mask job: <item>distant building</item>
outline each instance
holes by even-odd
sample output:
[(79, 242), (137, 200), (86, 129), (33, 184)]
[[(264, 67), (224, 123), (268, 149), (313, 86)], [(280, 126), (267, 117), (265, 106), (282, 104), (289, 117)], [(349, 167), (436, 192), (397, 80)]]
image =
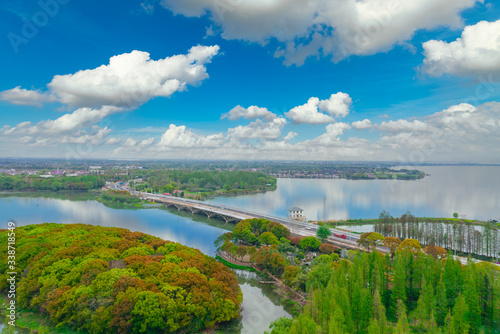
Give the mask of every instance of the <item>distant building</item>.
[(306, 218), (303, 213), (304, 211), (304, 210), (298, 207), (293, 207), (289, 209), (289, 218), (294, 220), (305, 221), (306, 219)]

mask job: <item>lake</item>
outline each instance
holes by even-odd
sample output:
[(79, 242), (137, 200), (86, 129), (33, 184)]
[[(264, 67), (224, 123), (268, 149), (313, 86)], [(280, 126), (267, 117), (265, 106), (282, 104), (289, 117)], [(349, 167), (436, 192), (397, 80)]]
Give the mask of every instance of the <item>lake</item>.
[[(454, 211), (467, 218), (500, 220), (500, 167), (455, 167), (416, 167), (430, 175), (421, 180), (413, 181), (382, 180), (304, 179), (279, 179), (277, 189), (271, 192), (232, 197), (220, 197), (208, 200), (208, 202), (250, 209), (286, 218), (288, 208), (298, 206), (303, 208), (308, 219), (312, 220), (378, 217), (381, 211), (385, 210), (398, 217), (409, 209), (415, 216), (451, 217)], [(149, 209), (133, 210), (111, 209), (95, 201), (83, 201), (38, 197), (23, 197), (14, 194), (0, 198), (0, 225), (6, 226), (8, 220), (14, 220), (19, 226), (44, 222), (75, 223), (121, 227), (150, 234), (196, 248), (211, 256), (215, 255), (214, 240), (220, 235), (232, 229), (233, 225), (199, 216), (192, 216), (184, 211), (179, 212), (174, 209)], [(244, 297), (242, 319), (231, 324), (223, 331), (229, 333), (262, 333), (275, 318), (289, 315), (269, 286), (259, 284), (257, 279), (249, 274), (237, 271)]]
[(377, 218), (384, 209), (395, 217), (400, 216), (408, 210), (416, 216), (439, 217), (451, 217), (455, 211), (463, 218), (484, 220), (493, 219), (500, 221), (500, 166), (444, 166), (420, 167), (405, 167), (406, 168), (421, 170), (430, 175), (420, 180), (410, 181), (388, 180), (307, 179), (279, 179), (276, 191), (233, 197), (219, 197), (208, 200), (209, 202), (259, 211), (286, 218), (288, 209), (294, 206), (302, 207), (308, 220)]

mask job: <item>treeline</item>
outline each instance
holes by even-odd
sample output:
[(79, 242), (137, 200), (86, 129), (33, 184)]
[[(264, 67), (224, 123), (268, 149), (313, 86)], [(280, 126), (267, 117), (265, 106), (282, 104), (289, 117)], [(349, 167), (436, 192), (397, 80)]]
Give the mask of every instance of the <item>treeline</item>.
[(386, 237), (391, 236), (401, 239), (411, 238), (419, 240), (423, 244), (431, 244), (445, 248), (459, 251), (465, 253), (473, 253), (490, 257), (498, 257), (500, 250), (500, 234), (498, 230), (498, 226), (495, 221), (489, 221), (482, 223), (482, 232), (475, 226), (468, 221), (456, 220), (451, 222), (447, 220), (440, 221), (432, 220), (423, 220), (414, 216), (409, 212), (405, 213), (399, 218), (394, 218), (388, 212), (383, 211), (374, 227), (374, 231), (381, 234)]
[[(75, 224), (68, 225), (52, 224), (30, 225), (16, 228), (16, 258), (17, 306), (47, 315), (53, 325), (91, 333), (148, 333), (197, 332), (237, 317), (243, 299), (236, 276), (231, 270), (195, 249), (138, 232), (132, 232), (126, 229)], [(7, 252), (2, 252), (0, 259), (0, 290), (5, 292), (8, 288)], [(0, 243), (3, 249), (7, 249), (8, 231), (0, 232)]]
[(103, 177), (99, 176), (90, 176), (92, 175), (84, 176), (62, 177), (55, 176), (51, 178), (41, 178), (36, 176), (21, 175), (0, 175), (0, 190), (30, 191), (43, 190), (59, 191), (60, 190), (88, 190), (101, 188), (105, 185), (105, 181)]
[(126, 191), (118, 191), (108, 190), (102, 193), (97, 199), (102, 203), (107, 206), (115, 208), (123, 208), (138, 207), (142, 207), (141, 199), (136, 196), (132, 196)]
[(273, 334), (364, 333), (370, 334), (413, 333), (473, 334), (486, 333), (496, 333), (499, 327), (500, 297), (500, 272), (498, 267), (490, 263), (469, 263), (465, 266), (451, 256), (444, 260), (428, 255), (421, 251), (414, 252), (406, 248), (395, 251), (394, 259), (377, 251), (370, 253), (350, 252), (350, 259), (333, 260), (325, 258), (315, 264), (307, 274), (308, 296), (308, 303), (300, 316), (294, 319), (280, 318), (271, 325)]
[(137, 170), (130, 173), (133, 178), (138, 177), (143, 179), (144, 183), (134, 183), (135, 189), (139, 191), (164, 192), (171, 193), (175, 190), (179, 190), (189, 192), (214, 193), (218, 191), (232, 192), (245, 191), (262, 191), (268, 189), (274, 189), (276, 186), (276, 178), (258, 172), (236, 171), (200, 171), (178, 170)]

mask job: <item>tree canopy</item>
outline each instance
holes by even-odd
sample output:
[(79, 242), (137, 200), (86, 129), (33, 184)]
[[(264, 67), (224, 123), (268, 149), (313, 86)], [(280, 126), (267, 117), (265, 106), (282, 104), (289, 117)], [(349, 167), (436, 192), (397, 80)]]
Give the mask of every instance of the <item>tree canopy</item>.
[[(132, 232), (126, 229), (75, 224), (50, 224), (24, 226), (16, 228), (18, 276), (17, 299), (19, 306), (46, 314), (53, 323), (92, 333), (153, 333), (183, 331), (198, 331), (238, 317), (242, 296), (235, 274), (225, 266), (195, 249), (138, 232)], [(4, 251), (0, 263), (1, 278), (0, 289), (6, 292), (7, 259)], [(0, 232), (0, 244), (7, 245), (7, 232)]]

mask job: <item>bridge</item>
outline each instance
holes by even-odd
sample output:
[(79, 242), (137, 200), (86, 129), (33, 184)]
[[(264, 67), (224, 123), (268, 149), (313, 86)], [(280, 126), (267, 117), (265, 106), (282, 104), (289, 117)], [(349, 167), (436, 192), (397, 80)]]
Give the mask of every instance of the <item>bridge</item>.
[[(253, 218), (262, 218), (280, 223), (287, 227), (293, 234), (304, 236), (316, 236), (316, 232), (319, 226), (295, 220), (275, 216), (244, 209), (212, 204), (205, 202), (189, 199), (158, 194), (139, 192), (129, 190), (132, 195), (136, 195), (145, 200), (163, 204), (163, 205), (181, 210), (187, 211), (193, 214), (203, 214), (210, 218), (214, 218), (223, 220), (227, 223), (236, 223), (243, 220)], [(327, 242), (339, 247), (349, 249), (364, 250), (355, 242), (359, 239), (359, 235), (343, 231), (336, 229), (330, 228), (332, 235), (327, 240)], [(347, 239), (343, 239), (332, 236), (335, 234), (345, 234)], [(382, 252), (387, 251), (382, 247), (377, 248)]]

